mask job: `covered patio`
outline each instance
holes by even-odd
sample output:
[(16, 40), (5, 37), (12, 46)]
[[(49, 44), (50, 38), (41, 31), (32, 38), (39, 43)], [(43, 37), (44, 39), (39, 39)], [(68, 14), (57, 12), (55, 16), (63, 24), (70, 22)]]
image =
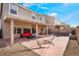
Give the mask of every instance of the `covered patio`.
[[(27, 41), (29, 39), (25, 38), (20, 38), (20, 34), (24, 32), (24, 30), (25, 28), (27, 32), (27, 28), (34, 36), (35, 34), (35, 38), (38, 38), (39, 35), (39, 37), (43, 37), (43, 36), (48, 34), (48, 26), (45, 24), (39, 23), (41, 22), (34, 21), (34, 22), (30, 20), (31, 21), (27, 20), (29, 21), (25, 20), (23, 20), (18, 18), (14, 19), (15, 18), (5, 18), (7, 19), (3, 22), (8, 23), (8, 26), (6, 25), (8, 27), (9, 27), (7, 31), (7, 32), (6, 36), (8, 34), (9, 35), (7, 40), (6, 38), (6, 41), (10, 42), (12, 44), (16, 43), (18, 41), (18, 42), (21, 41)], [(18, 28), (18, 31), (16, 31), (16, 28)], [(33, 37), (33, 39), (34, 39), (34, 38)], [(18, 39), (19, 39), (20, 40), (18, 40)]]

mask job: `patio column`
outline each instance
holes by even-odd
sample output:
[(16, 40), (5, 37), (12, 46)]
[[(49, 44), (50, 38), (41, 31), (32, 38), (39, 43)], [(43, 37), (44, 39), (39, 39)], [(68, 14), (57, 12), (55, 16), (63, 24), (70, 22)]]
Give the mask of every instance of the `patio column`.
[(22, 29), (21, 27), (22, 31), (21, 33), (23, 33), (23, 27)]
[(30, 29), (32, 34), (32, 27)]
[(54, 30), (54, 26), (52, 26), (52, 33), (52, 35), (54, 31), (53, 30)]
[(14, 42), (14, 22), (15, 21), (11, 20), (11, 24), (10, 28), (11, 32), (11, 44), (15, 43)]
[(36, 24), (36, 39), (38, 36), (38, 24)]
[(48, 24), (46, 27), (47, 32), (46, 30), (47, 35), (48, 33)]

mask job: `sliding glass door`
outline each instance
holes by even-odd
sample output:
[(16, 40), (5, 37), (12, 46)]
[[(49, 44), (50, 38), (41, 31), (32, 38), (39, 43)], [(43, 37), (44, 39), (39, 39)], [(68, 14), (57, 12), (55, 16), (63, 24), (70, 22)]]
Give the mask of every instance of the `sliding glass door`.
[(28, 28), (23, 28), (23, 33), (28, 32), (30, 32), (30, 29)]

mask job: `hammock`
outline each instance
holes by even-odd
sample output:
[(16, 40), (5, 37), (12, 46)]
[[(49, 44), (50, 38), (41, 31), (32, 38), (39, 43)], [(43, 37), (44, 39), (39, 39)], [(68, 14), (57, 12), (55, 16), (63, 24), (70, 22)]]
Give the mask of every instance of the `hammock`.
[(38, 37), (36, 40), (37, 44), (38, 44), (39, 48), (45, 48), (41, 46), (44, 44), (48, 44), (47, 48), (49, 48), (51, 44), (56, 45), (52, 43), (52, 42), (55, 37), (55, 34), (50, 41), (48, 40), (46, 40), (40, 41)]

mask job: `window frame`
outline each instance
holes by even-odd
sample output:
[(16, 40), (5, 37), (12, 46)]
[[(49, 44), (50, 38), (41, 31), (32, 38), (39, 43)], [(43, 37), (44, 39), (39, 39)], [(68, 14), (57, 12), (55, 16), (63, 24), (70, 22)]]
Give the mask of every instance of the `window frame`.
[(36, 28), (34, 27), (32, 27), (32, 33), (35, 34), (36, 34)]
[(17, 27), (14, 27), (14, 34), (17, 34)]
[(42, 16), (40, 16), (40, 21), (43, 21)]
[[(16, 34), (20, 34), (22, 33), (22, 28), (18, 27), (16, 29)], [(18, 32), (18, 28), (21, 29), (21, 32), (19, 33)]]
[[(36, 20), (36, 14), (32, 13), (31, 16), (32, 20)], [(35, 17), (35, 19), (32, 18)]]
[[(18, 6), (16, 4), (17, 7), (16, 9), (17, 13), (17, 14), (15, 14), (11, 13), (10, 8), (11, 10), (11, 5), (9, 2), (9, 14), (16, 16), (18, 16), (18, 10)], [(11, 4), (13, 5), (15, 5), (15, 4)]]
[[(23, 33), (27, 32), (31, 32), (30, 28), (23, 28)], [(24, 30), (25, 30), (25, 31), (24, 32)]]
[(42, 16), (40, 16), (40, 21), (41, 21), (45, 22), (45, 18)]

